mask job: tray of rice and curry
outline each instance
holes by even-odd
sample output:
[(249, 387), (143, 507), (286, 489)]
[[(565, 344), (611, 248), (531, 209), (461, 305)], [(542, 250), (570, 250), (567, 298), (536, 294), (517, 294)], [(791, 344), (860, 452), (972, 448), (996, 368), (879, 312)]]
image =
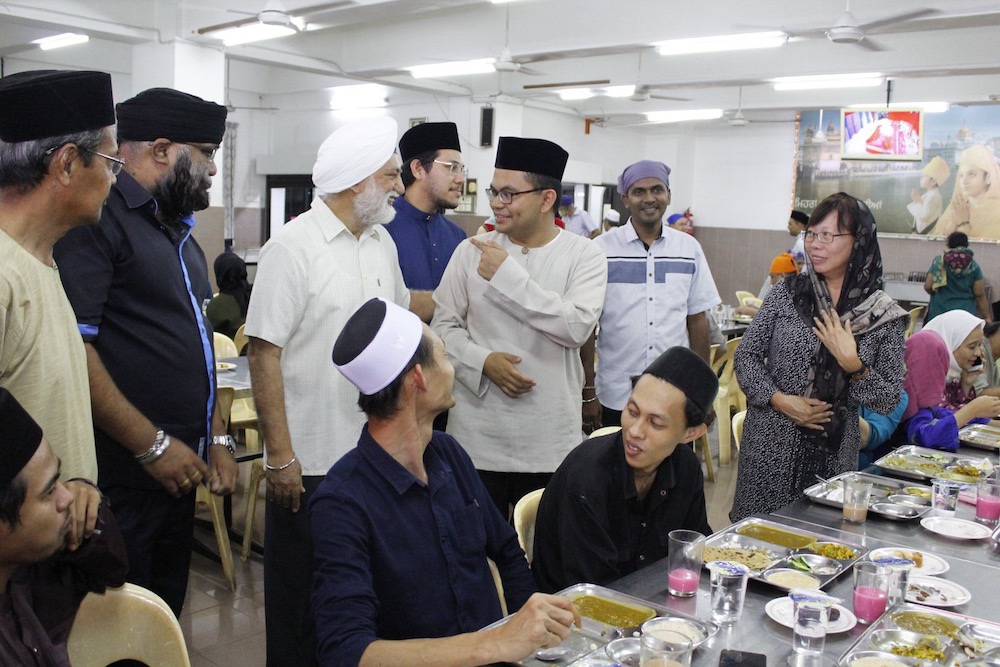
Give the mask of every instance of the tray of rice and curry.
[(843, 508), (844, 485), (843, 478), (855, 474), (864, 481), (873, 484), (869, 504), (869, 512), (888, 519), (900, 521), (920, 518), (932, 508), (932, 489), (928, 486), (919, 485), (872, 474), (847, 472), (805, 489), (804, 494), (813, 502), (837, 508)]
[(747, 518), (707, 538), (704, 555), (704, 563), (720, 560), (736, 561), (745, 564), (750, 570), (750, 577), (784, 590), (795, 588), (823, 588), (849, 569), (869, 551), (860, 544), (832, 538), (828, 535), (799, 528), (793, 528), (759, 518)]
[(869, 626), (839, 659), (839, 667), (915, 667), (993, 665), (1000, 664), (1000, 624), (949, 612), (928, 609), (919, 605), (904, 603), (895, 607)]
[[(545, 665), (562, 665), (568, 667), (589, 667), (631, 664), (629, 658), (635, 657), (635, 667), (638, 667), (638, 655), (614, 659), (606, 651), (607, 645), (619, 638), (634, 638), (639, 636), (639, 626), (655, 617), (668, 617), (675, 626), (671, 628), (688, 636), (696, 648), (714, 636), (719, 630), (718, 624), (688, 616), (659, 605), (593, 584), (581, 583), (562, 590), (556, 594), (573, 600), (581, 615), (582, 627), (573, 629), (572, 634), (557, 647), (541, 649), (517, 664), (534, 667)], [(508, 619), (502, 619), (487, 627), (494, 627), (503, 623)]]
[(1000, 428), (986, 424), (969, 424), (959, 430), (959, 439), (961, 444), (975, 448), (990, 450), (995, 450), (1000, 449)]
[(890, 474), (900, 477), (919, 480), (942, 479), (968, 483), (974, 483), (990, 474), (995, 466), (986, 458), (979, 459), (957, 454), (945, 453), (937, 450), (908, 445), (900, 448), (879, 459), (874, 464)]

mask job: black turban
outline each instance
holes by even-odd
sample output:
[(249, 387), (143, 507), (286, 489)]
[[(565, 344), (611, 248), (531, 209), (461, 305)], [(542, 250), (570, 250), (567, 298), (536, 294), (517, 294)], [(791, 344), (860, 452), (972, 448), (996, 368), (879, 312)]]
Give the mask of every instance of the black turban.
[(219, 144), (224, 137), (227, 107), (176, 90), (167, 88), (151, 88), (117, 105), (118, 133), (119, 140), (142, 141), (152, 141), (162, 138), (179, 143), (194, 143)]

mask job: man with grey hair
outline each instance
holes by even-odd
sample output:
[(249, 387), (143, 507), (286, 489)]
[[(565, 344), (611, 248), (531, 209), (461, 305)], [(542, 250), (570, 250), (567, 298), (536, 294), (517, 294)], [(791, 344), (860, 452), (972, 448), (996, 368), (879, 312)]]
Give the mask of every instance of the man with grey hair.
[(53, 244), (72, 228), (99, 222), (105, 200), (120, 168), (114, 131), (115, 118), (110, 75), (102, 72), (41, 70), (18, 73), (0, 79), (0, 303), (0, 385), (17, 395), (28, 413), (44, 429), (74, 497), (70, 514), (74, 520), (69, 543), (74, 549), (94, 528), (100, 496), (93, 484), (98, 478), (85, 351), (53, 257)]
[(356, 445), (365, 417), (355, 406), (357, 391), (330, 365), (330, 352), (338, 335), (352, 313), (370, 298), (381, 297), (408, 308), (410, 298), (399, 267), (395, 244), (383, 225), (394, 219), (393, 199), (403, 192), (399, 157), (395, 154), (397, 123), (388, 117), (356, 121), (335, 131), (320, 146), (312, 176), (318, 192), (309, 210), (283, 226), (262, 249), (246, 322), (246, 334), (250, 337), (249, 360), (256, 406), (266, 450), (265, 469), (267, 489), (264, 566), (268, 665), (310, 665), (316, 662), (316, 636), (309, 603), (313, 551), (307, 511), (301, 511), (333, 463)]

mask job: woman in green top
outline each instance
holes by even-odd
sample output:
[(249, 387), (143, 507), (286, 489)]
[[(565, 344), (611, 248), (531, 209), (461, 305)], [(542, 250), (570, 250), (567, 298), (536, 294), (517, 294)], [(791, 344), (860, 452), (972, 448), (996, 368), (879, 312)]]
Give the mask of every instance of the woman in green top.
[(948, 251), (935, 258), (929, 270), (924, 287), (930, 297), (926, 322), (939, 315), (950, 310), (964, 310), (989, 322), (991, 318), (985, 294), (983, 271), (973, 258), (973, 251), (968, 248), (968, 238), (966, 234), (956, 231), (947, 238)]
[(236, 332), (245, 322), (251, 287), (247, 279), (247, 270), (244, 261), (233, 252), (224, 252), (215, 259), (214, 268), (219, 294), (211, 299), (206, 308), (206, 315), (212, 324), (214, 330), (231, 338), (235, 337)]

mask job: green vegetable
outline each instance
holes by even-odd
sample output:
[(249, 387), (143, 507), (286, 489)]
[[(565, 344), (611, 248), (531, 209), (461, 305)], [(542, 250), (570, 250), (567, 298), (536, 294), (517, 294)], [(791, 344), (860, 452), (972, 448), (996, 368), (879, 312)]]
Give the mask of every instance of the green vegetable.
[(795, 557), (789, 558), (788, 562), (792, 567), (803, 571), (810, 572), (812, 568), (800, 555)]

